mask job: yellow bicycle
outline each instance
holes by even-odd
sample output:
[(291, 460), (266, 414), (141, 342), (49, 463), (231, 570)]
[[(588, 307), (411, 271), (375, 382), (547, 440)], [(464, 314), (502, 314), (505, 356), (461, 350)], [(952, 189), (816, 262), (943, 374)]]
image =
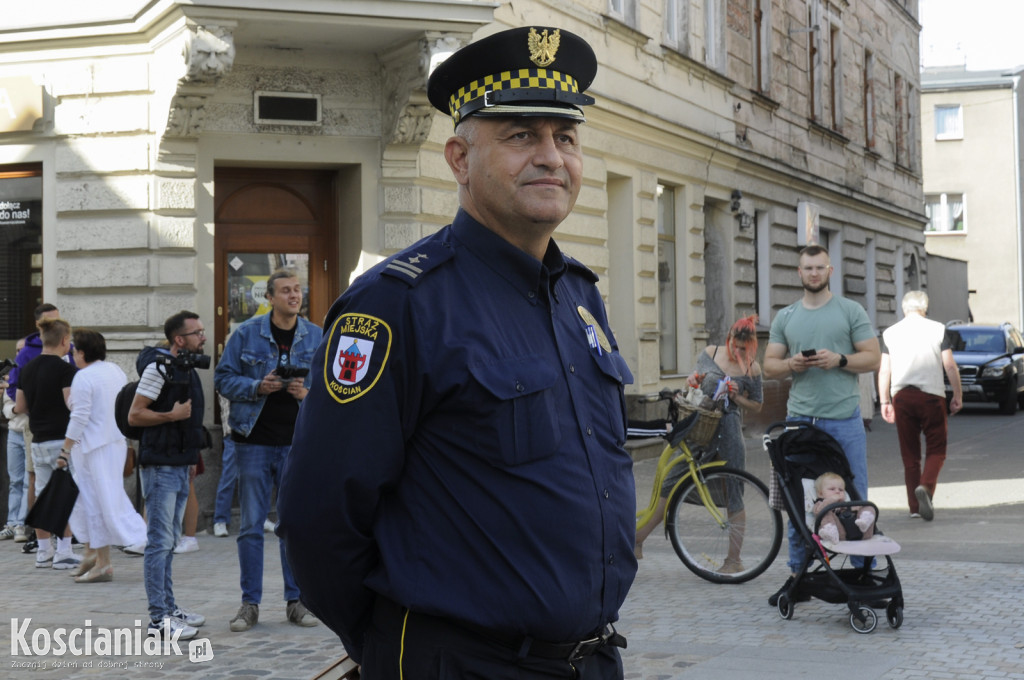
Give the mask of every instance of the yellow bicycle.
[[(679, 476), (669, 492), (665, 522), (665, 531), (681, 561), (695, 574), (713, 583), (741, 583), (752, 579), (764, 572), (776, 558), (782, 542), (783, 520), (780, 512), (770, 507), (767, 486), (750, 472), (726, 466), (726, 461), (714, 460), (711, 445), (717, 435), (718, 416), (698, 408), (678, 422), (665, 436), (667, 443), (659, 458), (649, 505), (637, 514), (637, 528), (642, 527), (654, 516), (663, 485), (675, 473)], [(670, 396), (670, 420), (675, 420), (678, 407)]]

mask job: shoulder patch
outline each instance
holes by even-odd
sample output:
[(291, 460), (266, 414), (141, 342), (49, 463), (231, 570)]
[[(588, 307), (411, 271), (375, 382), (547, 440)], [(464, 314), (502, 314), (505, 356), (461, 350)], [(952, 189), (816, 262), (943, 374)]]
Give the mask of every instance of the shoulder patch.
[(360, 314), (347, 313), (338, 317), (330, 329), (328, 347), (324, 357), (323, 378), (328, 392), (335, 401), (342, 404), (350, 402), (366, 394), (375, 386), (383, 372), (390, 354), (392, 338), (391, 330), (387, 323), (376, 317)]
[(440, 241), (426, 240), (394, 256), (383, 264), (382, 274), (404, 281), (408, 286), (414, 286), (418, 284), (424, 275), (453, 257), (455, 252), (449, 243)]

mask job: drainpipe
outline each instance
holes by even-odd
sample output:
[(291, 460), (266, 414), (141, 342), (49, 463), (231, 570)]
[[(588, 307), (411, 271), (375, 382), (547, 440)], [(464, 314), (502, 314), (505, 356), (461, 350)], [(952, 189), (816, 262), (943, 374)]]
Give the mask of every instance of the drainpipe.
[(1018, 105), (1020, 75), (1016, 73), (1013, 77), (1013, 121), (1014, 167), (1016, 198), (1016, 232), (1018, 263), (1017, 285), (1018, 291), (1018, 318), (1016, 322), (1017, 328), (1024, 327), (1024, 232), (1024, 221), (1022, 217), (1021, 155), (1019, 134), (1021, 123)]

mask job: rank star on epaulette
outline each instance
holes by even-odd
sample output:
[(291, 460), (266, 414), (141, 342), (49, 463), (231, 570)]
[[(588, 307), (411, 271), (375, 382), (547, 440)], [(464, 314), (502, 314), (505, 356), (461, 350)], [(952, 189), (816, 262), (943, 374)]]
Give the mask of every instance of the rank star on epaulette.
[(389, 357), (392, 336), (390, 328), (386, 322), (373, 316), (358, 314), (344, 314), (337, 319), (331, 328), (329, 345), (325, 357), (323, 376), (329, 394), (339, 403), (351, 402), (371, 390), (380, 377)]
[(412, 279), (414, 279), (424, 272), (422, 268), (415, 266), (423, 260), (429, 259), (427, 255), (422, 253), (418, 253), (414, 255), (410, 255), (406, 260), (394, 259), (387, 266), (387, 268), (403, 273)]

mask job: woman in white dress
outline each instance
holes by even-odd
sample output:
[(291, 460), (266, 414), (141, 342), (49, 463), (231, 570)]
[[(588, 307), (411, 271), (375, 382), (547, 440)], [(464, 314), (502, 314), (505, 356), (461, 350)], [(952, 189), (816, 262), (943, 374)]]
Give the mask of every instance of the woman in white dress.
[[(123, 485), (123, 472), (127, 450), (125, 437), (117, 428), (114, 415), (114, 400), (121, 387), (126, 384), (126, 376), (119, 366), (105, 361), (106, 351), (105, 339), (100, 333), (87, 329), (77, 329), (72, 334), (74, 346), (73, 358), (79, 369), (72, 382), (69, 399), (70, 419), (63, 448), (70, 456), (73, 476), (79, 488), (79, 495), (69, 521), (73, 533), (87, 548), (80, 567), (74, 574), (76, 582), (85, 583), (111, 581), (113, 569), (110, 560), (110, 545), (132, 545), (146, 541), (146, 525), (129, 500)], [(68, 463), (62, 460), (57, 463), (63, 467)]]

